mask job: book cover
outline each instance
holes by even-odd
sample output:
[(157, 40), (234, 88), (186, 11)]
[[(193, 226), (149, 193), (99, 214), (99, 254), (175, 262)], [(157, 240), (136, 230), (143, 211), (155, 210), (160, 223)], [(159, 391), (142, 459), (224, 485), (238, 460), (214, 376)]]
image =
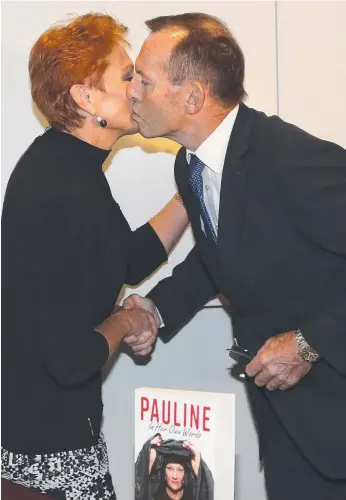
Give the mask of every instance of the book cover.
[(235, 423), (235, 397), (231, 394), (149, 388), (137, 388), (135, 392), (135, 500), (231, 500), (234, 496)]

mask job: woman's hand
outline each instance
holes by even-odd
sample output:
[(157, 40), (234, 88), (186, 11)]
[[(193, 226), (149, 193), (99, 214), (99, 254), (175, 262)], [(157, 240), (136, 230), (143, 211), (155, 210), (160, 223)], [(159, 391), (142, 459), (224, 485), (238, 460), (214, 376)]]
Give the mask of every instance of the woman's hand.
[(162, 442), (163, 442), (162, 438), (160, 434), (159, 434), (155, 436), (152, 440), (150, 444), (152, 445), (150, 446), (161, 446)]
[(201, 459), (201, 454), (198, 450), (196, 446), (190, 441), (184, 441), (183, 443), (183, 447), (190, 450), (192, 454), (191, 463), (195, 476), (198, 476), (200, 463)]
[(148, 312), (149, 316), (153, 322), (151, 332), (143, 330), (141, 333), (129, 335), (124, 338), (124, 342), (132, 348), (134, 354), (144, 356), (149, 354), (156, 339), (158, 329), (161, 323), (155, 304), (148, 298), (139, 296), (138, 294), (132, 294), (123, 301), (123, 309), (127, 311), (131, 311), (137, 308), (145, 310)]
[(128, 336), (143, 337), (145, 344), (139, 346), (137, 345), (133, 347), (133, 353), (140, 355), (148, 355), (152, 349), (152, 338), (156, 338), (157, 332), (157, 328), (155, 320), (151, 313), (140, 307), (135, 307), (130, 310), (126, 310), (120, 306), (116, 306), (110, 316), (104, 320), (104, 321), (94, 329), (103, 335), (107, 340), (109, 347), (109, 356), (111, 356), (117, 349), (121, 341)]
[(190, 450), (194, 456), (198, 453), (196, 445), (190, 441), (184, 441), (183, 443), (183, 447)]

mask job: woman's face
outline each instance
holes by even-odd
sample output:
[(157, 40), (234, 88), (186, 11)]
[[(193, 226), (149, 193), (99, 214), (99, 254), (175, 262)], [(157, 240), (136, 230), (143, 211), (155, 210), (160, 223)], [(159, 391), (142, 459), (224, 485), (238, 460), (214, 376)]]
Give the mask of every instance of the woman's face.
[(171, 463), (166, 465), (165, 471), (166, 481), (168, 488), (174, 492), (180, 491), (184, 485), (184, 477), (185, 473), (184, 468), (181, 464)]
[(123, 135), (136, 133), (138, 130), (138, 125), (136, 121), (132, 119), (132, 102), (126, 97), (128, 85), (132, 79), (134, 69), (132, 61), (125, 50), (121, 47), (117, 47), (111, 54), (109, 58), (109, 65), (104, 74), (102, 80), (104, 91), (93, 89), (93, 98), (95, 107), (98, 116), (107, 121), (107, 128), (117, 129)]

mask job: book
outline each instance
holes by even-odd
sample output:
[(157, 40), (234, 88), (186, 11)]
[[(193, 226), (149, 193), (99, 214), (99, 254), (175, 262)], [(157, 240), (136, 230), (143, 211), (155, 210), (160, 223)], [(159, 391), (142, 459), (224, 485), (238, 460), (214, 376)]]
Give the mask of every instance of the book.
[(235, 427), (235, 395), (231, 394), (152, 388), (137, 388), (135, 392), (135, 500), (231, 500), (234, 496)]

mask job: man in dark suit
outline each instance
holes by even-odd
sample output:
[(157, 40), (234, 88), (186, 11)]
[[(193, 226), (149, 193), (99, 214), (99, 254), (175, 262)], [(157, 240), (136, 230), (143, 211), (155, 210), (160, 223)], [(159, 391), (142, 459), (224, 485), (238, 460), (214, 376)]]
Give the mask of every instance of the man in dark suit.
[[(130, 85), (128, 97), (134, 101), (134, 116), (144, 137), (164, 136), (183, 144), (175, 163), (175, 175), (180, 194), (190, 217), (196, 244), (184, 262), (175, 268), (172, 276), (160, 282), (145, 299), (133, 295), (124, 307), (139, 304), (161, 315), (160, 338), (167, 339), (187, 322), (209, 299), (222, 292), (229, 301), (234, 333), (240, 345), (257, 354), (246, 367), (249, 395), (257, 422), (269, 499), (274, 500), (313, 499), (318, 500), (346, 500), (346, 150), (336, 145), (316, 138), (274, 116), (270, 117), (243, 104), (244, 59), (241, 50), (229, 31), (218, 19), (202, 14), (186, 14), (159, 18), (146, 22), (151, 31), (136, 61), (136, 75)], [(127, 339), (136, 353), (149, 347), (155, 338)]]

